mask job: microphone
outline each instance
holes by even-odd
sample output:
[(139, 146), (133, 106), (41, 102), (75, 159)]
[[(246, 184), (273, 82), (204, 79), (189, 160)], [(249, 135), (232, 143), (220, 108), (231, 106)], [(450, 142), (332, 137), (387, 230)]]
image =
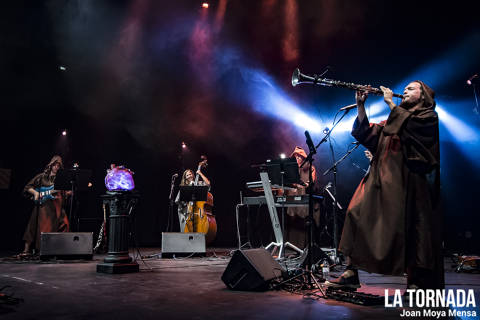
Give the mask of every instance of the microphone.
[(172, 175), (172, 179), (174, 179), (178, 177), (178, 173), (176, 173)]
[(308, 131), (305, 131), (306, 141), (306, 143), (309, 148), (310, 153), (316, 154), (316, 150), (314, 144)]
[(355, 145), (359, 145), (362, 144), (358, 141), (353, 141), (355, 142), (351, 142), (351, 144)]
[(353, 104), (345, 106), (341, 108), (340, 107), (340, 111), (350, 110), (357, 107), (357, 104)]
[(472, 80), (476, 78), (478, 78), (478, 74), (475, 74), (471, 76), (466, 82), (468, 85), (472, 85)]

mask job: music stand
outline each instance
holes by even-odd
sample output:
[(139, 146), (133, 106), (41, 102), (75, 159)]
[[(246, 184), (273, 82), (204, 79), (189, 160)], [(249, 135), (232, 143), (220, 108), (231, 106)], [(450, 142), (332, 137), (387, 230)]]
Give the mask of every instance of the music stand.
[(70, 202), (70, 208), (68, 217), (70, 222), (76, 219), (76, 226), (78, 229), (79, 222), (77, 217), (73, 217), (73, 201), (75, 196), (77, 192), (82, 191), (86, 191), (89, 189), (88, 185), (92, 172), (91, 170), (74, 168), (74, 169), (59, 170), (56, 175), (54, 183), (54, 189), (57, 190), (68, 191), (72, 191)]
[(301, 184), (298, 165), (296, 159), (292, 157), (292, 158), (275, 159), (268, 162), (266, 164), (268, 175), (271, 181), (271, 184), (275, 184), (283, 186), (285, 184), (289, 185), (294, 184)]
[(185, 202), (193, 202), (192, 223), (193, 232), (195, 232), (195, 217), (196, 201), (207, 201), (207, 195), (209, 190), (209, 186), (180, 186), (179, 189), (180, 195), (179, 200)]

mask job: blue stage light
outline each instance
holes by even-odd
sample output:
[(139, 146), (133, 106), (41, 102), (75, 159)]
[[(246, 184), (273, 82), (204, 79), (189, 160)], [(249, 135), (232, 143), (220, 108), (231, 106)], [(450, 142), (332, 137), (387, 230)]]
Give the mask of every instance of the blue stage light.
[(314, 132), (320, 132), (324, 126), (320, 120), (305, 113), (292, 101), (288, 97), (282, 89), (274, 82), (272, 78), (262, 71), (250, 68), (243, 68), (241, 71), (243, 76), (250, 81), (247, 83), (248, 101), (257, 112), (270, 115), (283, 120), (288, 121), (303, 130), (308, 130)]
[(465, 143), (470, 143), (479, 142), (479, 132), (473, 127), (456, 117), (447, 112), (443, 107), (437, 105), (436, 110), (439, 116), (440, 121), (450, 133), (452, 137), (456, 142)]

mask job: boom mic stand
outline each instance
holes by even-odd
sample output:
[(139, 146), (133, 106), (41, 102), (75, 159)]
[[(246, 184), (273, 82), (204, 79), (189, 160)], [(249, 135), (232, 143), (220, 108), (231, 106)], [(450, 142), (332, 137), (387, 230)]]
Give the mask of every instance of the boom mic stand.
[[(480, 116), (480, 109), (478, 100), (477, 95), (476, 84), (470, 80), (469, 80), (471, 85), (472, 85), (473, 92), (475, 103), (475, 107), (473, 109), (474, 113), (478, 116)], [(478, 76), (476, 77), (471, 77), (473, 78), (477, 78), (478, 81)]]
[(305, 224), (307, 231), (307, 254), (305, 267), (301, 273), (282, 282), (276, 286), (280, 286), (297, 278), (302, 278), (302, 284), (308, 289), (316, 288), (321, 292), (322, 296), (325, 296), (325, 292), (313, 274), (312, 261), (313, 235), (313, 186), (314, 184), (312, 174), (313, 155), (316, 153), (316, 149), (312, 141), (309, 133), (305, 130), (306, 142), (309, 148), (309, 153), (307, 157), (300, 166), (301, 169), (308, 161), (309, 167), (309, 184), (307, 188), (307, 191), (309, 195), (308, 214)]
[(333, 124), (332, 128), (327, 133), (315, 147), (308, 131), (305, 131), (306, 141), (307, 145), (309, 148), (309, 154), (300, 167), (304, 166), (306, 162), (309, 162), (309, 185), (307, 189), (309, 196), (309, 211), (306, 223), (308, 229), (307, 238), (307, 255), (305, 269), (299, 274), (277, 284), (276, 287), (278, 287), (297, 278), (301, 277), (307, 282), (303, 284), (312, 289), (314, 283), (319, 290), (323, 297), (326, 297), (325, 291), (315, 278), (312, 268), (313, 222), (313, 183), (312, 170), (313, 156), (316, 152), (316, 150), (320, 145), (328, 140), (333, 130), (341, 121), (349, 111), (351, 108), (343, 108), (338, 111), (345, 111), (337, 122)]
[(178, 176), (177, 172), (176, 174), (172, 175), (170, 192), (169, 197), (169, 208), (168, 212), (167, 223), (166, 232), (171, 232), (170, 228), (173, 227), (173, 223), (174, 217), (173, 209), (175, 200), (174, 199), (174, 193), (175, 181)]
[[(355, 147), (347, 151), (347, 153), (338, 160), (327, 170), (323, 173), (323, 177), (332, 171), (333, 173), (333, 195), (330, 194), (333, 199), (332, 213), (333, 217), (333, 226), (334, 230), (333, 231), (334, 253), (334, 263), (337, 264), (337, 258), (338, 238), (337, 217), (336, 210), (338, 205), (337, 196), (337, 178), (336, 180), (337, 172), (337, 166), (349, 155), (356, 149), (359, 147), (360, 143), (355, 143)], [(328, 194), (330, 192), (327, 190)], [(333, 149), (332, 152), (333, 154)]]

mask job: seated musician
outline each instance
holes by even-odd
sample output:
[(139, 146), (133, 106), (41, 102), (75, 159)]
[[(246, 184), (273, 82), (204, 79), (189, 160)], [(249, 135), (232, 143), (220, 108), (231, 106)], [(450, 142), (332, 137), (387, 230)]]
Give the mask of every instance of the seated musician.
[[(306, 240), (305, 219), (308, 215), (308, 206), (303, 207), (291, 207), (287, 208), (287, 218), (285, 232), (285, 240), (301, 248), (306, 247)], [(307, 155), (303, 148), (296, 146), (290, 157), (295, 157), (299, 168), (300, 179), (302, 183), (300, 184), (295, 184), (296, 190), (288, 190), (284, 193), (288, 196), (297, 195), (306, 195), (306, 189), (309, 184), (309, 166), (307, 162), (301, 169), (300, 166), (307, 157)], [(320, 225), (320, 216), (318, 203), (315, 203), (314, 208), (314, 220), (317, 227)], [(312, 175), (313, 183), (315, 184), (317, 177), (315, 168), (312, 164)]]
[[(178, 206), (178, 215), (180, 226), (180, 231), (184, 233), (188, 211), (188, 203), (180, 200), (180, 191), (179, 191), (176, 198), (175, 202)], [(195, 180), (195, 176), (192, 170), (188, 169), (184, 171), (181, 179), (180, 186), (185, 186), (194, 185)], [(202, 186), (210, 186), (210, 182), (208, 178), (200, 171), (202, 170), (197, 170), (197, 173), (202, 180), (203, 181), (198, 181), (198, 185)]]
[(49, 199), (45, 199), (41, 191), (41, 187), (53, 188), (55, 178), (59, 169), (63, 167), (63, 162), (61, 157), (56, 154), (50, 161), (42, 173), (38, 174), (28, 182), (24, 189), (24, 194), (31, 197), (37, 204), (34, 208), (25, 231), (23, 239), (25, 242), (24, 250), (19, 256), (19, 258), (29, 256), (31, 247), (35, 242), (35, 249), (40, 250), (40, 236), (42, 232), (69, 232), (69, 222), (62, 205), (63, 203), (63, 198), (61, 193), (56, 193)]

